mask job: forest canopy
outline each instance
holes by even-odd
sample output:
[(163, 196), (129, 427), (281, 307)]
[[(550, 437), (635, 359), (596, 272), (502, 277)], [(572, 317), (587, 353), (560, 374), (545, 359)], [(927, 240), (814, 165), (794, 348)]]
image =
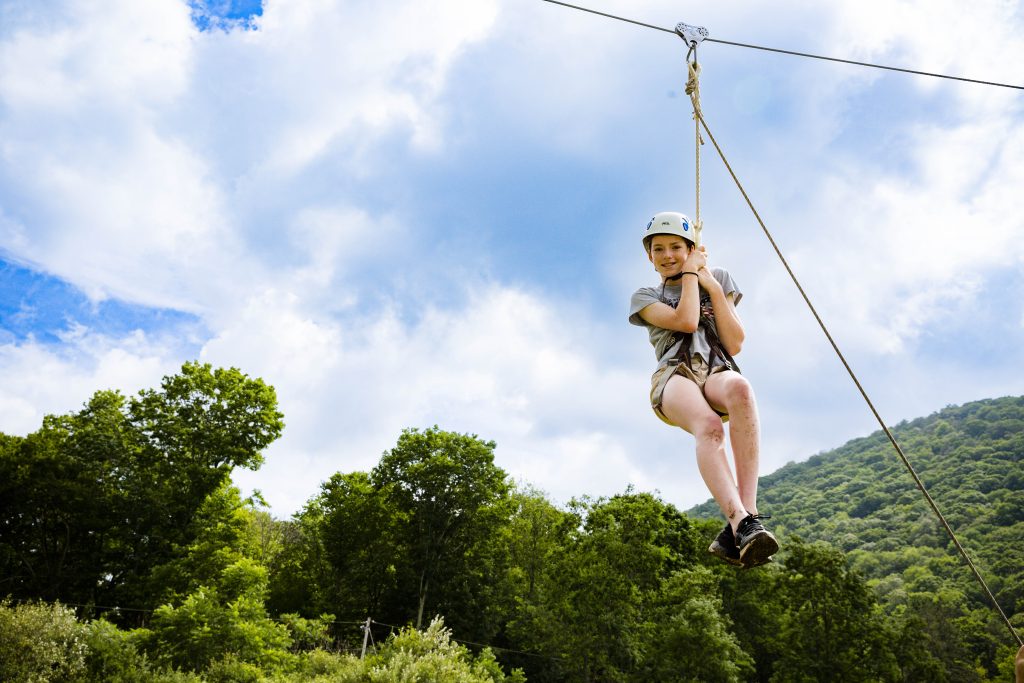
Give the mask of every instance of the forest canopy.
[[(636, 681), (1010, 681), (1015, 646), (882, 434), (873, 434), (775, 472), (761, 480), (761, 510), (770, 513), (783, 549), (771, 564), (746, 572), (720, 562), (705, 551), (722, 522), (711, 502), (684, 512), (654, 494), (629, 489), (607, 499), (582, 495), (561, 507), (528, 485), (514, 483), (495, 462), (495, 442), (434, 427), (405, 429), (370, 471), (336, 472), (290, 520), (275, 519), (258, 495), (246, 498), (230, 483), (233, 468), (256, 468), (285, 425), (272, 387), (239, 371), (190, 362), (155, 388), (130, 397), (99, 390), (78, 412), (44, 418), (40, 429), (24, 437), (0, 435), (0, 679), (103, 681), (269, 680)], [(956, 406), (893, 428), (897, 437), (1017, 628), (1024, 624), (1024, 397), (1009, 397)]]

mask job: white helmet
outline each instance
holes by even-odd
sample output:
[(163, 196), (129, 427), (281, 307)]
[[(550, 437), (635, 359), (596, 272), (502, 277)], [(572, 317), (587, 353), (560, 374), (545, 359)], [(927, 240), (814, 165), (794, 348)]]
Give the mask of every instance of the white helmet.
[(655, 214), (646, 227), (643, 237), (644, 250), (649, 252), (651, 239), (656, 235), (665, 234), (680, 236), (694, 243), (698, 242), (697, 230), (688, 217), (682, 213), (666, 211)]

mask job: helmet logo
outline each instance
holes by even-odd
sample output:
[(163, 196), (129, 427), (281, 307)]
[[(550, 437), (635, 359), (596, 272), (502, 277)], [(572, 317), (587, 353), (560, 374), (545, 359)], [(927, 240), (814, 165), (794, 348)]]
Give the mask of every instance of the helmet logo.
[(699, 226), (693, 226), (686, 215), (676, 212), (661, 212), (655, 214), (647, 224), (643, 241), (645, 248), (650, 250), (650, 241), (652, 237), (659, 234), (680, 236), (689, 241), (694, 241), (690, 236)]

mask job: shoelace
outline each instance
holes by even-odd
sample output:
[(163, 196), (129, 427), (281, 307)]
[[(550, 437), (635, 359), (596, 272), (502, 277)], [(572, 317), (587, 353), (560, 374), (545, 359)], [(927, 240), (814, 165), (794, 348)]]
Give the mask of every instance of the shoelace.
[(772, 515), (752, 514), (743, 519), (738, 527), (735, 535), (737, 536), (741, 534), (752, 524), (757, 524), (763, 528), (763, 526), (759, 524), (761, 519), (770, 519)]

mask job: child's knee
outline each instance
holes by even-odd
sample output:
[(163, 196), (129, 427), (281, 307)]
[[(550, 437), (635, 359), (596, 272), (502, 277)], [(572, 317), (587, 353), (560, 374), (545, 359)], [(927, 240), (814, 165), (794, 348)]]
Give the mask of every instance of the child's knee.
[(735, 406), (752, 405), (755, 401), (753, 389), (747, 379), (741, 376), (732, 379), (725, 388), (726, 405)]
[(724, 429), (721, 417), (717, 414), (709, 411), (706, 415), (703, 415), (697, 420), (695, 437), (708, 440), (718, 443), (724, 441)]

